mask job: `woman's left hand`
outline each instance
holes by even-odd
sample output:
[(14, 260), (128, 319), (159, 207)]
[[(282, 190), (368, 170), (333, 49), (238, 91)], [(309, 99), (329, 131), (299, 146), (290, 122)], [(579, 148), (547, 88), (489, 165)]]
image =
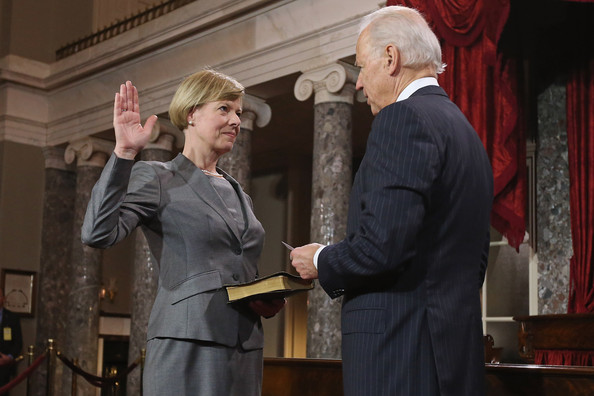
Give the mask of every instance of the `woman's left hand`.
[(286, 300), (284, 299), (262, 300), (253, 300), (249, 302), (249, 307), (257, 314), (265, 318), (270, 318), (277, 314), (286, 304)]

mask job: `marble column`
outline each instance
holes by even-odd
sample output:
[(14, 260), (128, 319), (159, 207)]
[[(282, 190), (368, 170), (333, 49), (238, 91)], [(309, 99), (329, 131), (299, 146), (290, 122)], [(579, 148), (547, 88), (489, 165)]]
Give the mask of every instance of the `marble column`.
[[(68, 313), (66, 333), (66, 345), (57, 348), (69, 358), (78, 359), (79, 365), (85, 372), (97, 374), (97, 358), (99, 311), (99, 293), (102, 275), (102, 251), (83, 245), (81, 241), (81, 228), (92, 188), (98, 179), (104, 166), (113, 150), (114, 143), (95, 138), (88, 137), (70, 143), (66, 149), (65, 156), (66, 163), (71, 164), (76, 160), (76, 191), (74, 209), (71, 261), (69, 270), (70, 278), (70, 289), (68, 297)], [(78, 395), (93, 395), (96, 389), (83, 380), (78, 380)], [(70, 389), (71, 371), (63, 374), (62, 396), (70, 396)]]
[(548, 87), (538, 96), (537, 103), (538, 129), (537, 157), (536, 164), (537, 206), (536, 210), (538, 229), (538, 314), (555, 314), (566, 313), (569, 293), (569, 262), (573, 254), (572, 250), (568, 155), (566, 121), (566, 91), (565, 82), (555, 82)]
[[(132, 273), (131, 302), (131, 321), (128, 356), (128, 365), (132, 364), (141, 354), (141, 350), (146, 348), (146, 338), (148, 322), (152, 305), (156, 296), (158, 280), (158, 266), (150, 252), (145, 235), (138, 229), (135, 236), (135, 259)], [(178, 151), (183, 145), (185, 135), (167, 120), (159, 120), (154, 126), (150, 141), (140, 154), (140, 159), (146, 161), (158, 161), (165, 162), (170, 160), (174, 154), (174, 150)], [(126, 391), (129, 395), (140, 395), (140, 367), (128, 374)]]
[[(324, 244), (336, 243), (346, 237), (346, 223), (350, 190), (352, 182), (352, 107), (355, 95), (355, 85), (358, 69), (341, 62), (305, 72), (298, 78), (294, 90), (297, 99), (303, 101), (307, 99), (314, 93), (314, 133), (312, 175), (312, 189), (311, 240)], [(311, 358), (340, 358), (341, 335), (340, 328), (340, 299), (332, 300), (328, 297), (321, 287), (317, 287), (309, 293), (308, 314), (307, 356)]]
[(270, 106), (261, 99), (250, 95), (245, 95), (242, 106), (243, 110), (241, 117), (241, 131), (237, 138), (232, 151), (224, 155), (219, 159), (218, 166), (227, 172), (240, 183), (244, 191), (249, 194), (250, 187), (251, 167), (251, 147), (252, 133), (254, 130), (254, 124), (261, 128), (265, 126), (269, 123), (271, 116), (271, 111)]
[[(65, 344), (65, 333), (67, 318), (67, 305), (69, 290), (69, 261), (72, 244), (71, 230), (72, 230), (75, 195), (76, 177), (73, 166), (67, 165), (64, 160), (64, 148), (56, 147), (44, 147), (43, 152), (45, 159), (45, 185), (42, 227), (37, 306), (36, 349), (36, 355), (41, 353), (47, 346), (48, 339), (54, 339), (60, 347)], [(33, 374), (30, 395), (42, 396), (46, 394), (47, 366), (42, 364)], [(56, 368), (55, 378), (61, 378), (62, 364)], [(57, 394), (58, 386), (55, 386), (53, 394)]]

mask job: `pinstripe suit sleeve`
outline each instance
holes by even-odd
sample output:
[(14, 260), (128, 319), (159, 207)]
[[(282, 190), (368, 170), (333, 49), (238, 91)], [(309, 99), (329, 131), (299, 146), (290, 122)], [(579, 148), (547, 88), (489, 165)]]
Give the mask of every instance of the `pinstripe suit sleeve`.
[(132, 232), (140, 223), (154, 216), (158, 207), (159, 199), (159, 182), (154, 170), (151, 166), (143, 162), (135, 163), (131, 160), (120, 159), (113, 153), (92, 191), (81, 232), (81, 240), (87, 245), (98, 248), (107, 248), (119, 242)]
[(437, 144), (425, 125), (422, 117), (404, 101), (390, 105), (381, 111), (374, 121), (368, 141), (366, 153), (354, 183), (353, 190), (355, 198), (351, 197), (349, 217), (359, 211), (356, 229), (349, 232), (349, 237), (341, 242), (323, 249), (318, 259), (320, 284), (332, 297), (335, 290), (355, 290), (366, 286), (370, 279), (379, 280), (383, 275), (398, 273), (415, 253), (415, 243), (430, 196), (432, 185), (440, 170), (441, 154)]

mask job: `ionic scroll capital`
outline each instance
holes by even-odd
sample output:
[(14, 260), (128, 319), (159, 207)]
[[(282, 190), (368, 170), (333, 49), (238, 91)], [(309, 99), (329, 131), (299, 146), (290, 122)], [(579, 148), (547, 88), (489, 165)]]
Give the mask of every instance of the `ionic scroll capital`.
[(174, 146), (178, 149), (182, 148), (184, 144), (185, 138), (184, 134), (167, 119), (159, 119), (155, 124), (151, 132), (151, 136), (148, 143), (144, 149), (157, 149), (169, 151), (173, 151)]
[(91, 137), (85, 137), (85, 138), (74, 141), (67, 146), (64, 154), (64, 158), (67, 164), (72, 164), (76, 158), (76, 166), (89, 166), (104, 167), (115, 146), (113, 142), (102, 139)]
[(271, 108), (263, 99), (250, 95), (246, 94), (243, 100), (243, 111), (241, 116), (242, 128), (248, 129), (254, 131), (254, 122), (260, 128), (264, 127), (270, 122), (271, 116)]
[(42, 150), (45, 162), (45, 169), (56, 169), (66, 171), (75, 171), (74, 166), (65, 162), (65, 147), (49, 146), (45, 146)]
[(315, 104), (327, 102), (340, 102), (347, 103), (352, 105), (354, 101), (355, 85), (358, 75), (358, 69), (343, 62), (339, 62), (304, 72), (296, 81), (294, 89), (294, 93), (297, 99), (301, 101), (307, 100), (315, 92), (314, 101)]

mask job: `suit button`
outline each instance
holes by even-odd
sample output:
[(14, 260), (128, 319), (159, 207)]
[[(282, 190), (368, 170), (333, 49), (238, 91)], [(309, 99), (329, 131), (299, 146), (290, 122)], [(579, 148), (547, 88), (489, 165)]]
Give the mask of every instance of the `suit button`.
[(240, 277), (239, 276), (238, 274), (233, 274), (232, 277), (235, 281), (238, 281)]
[(242, 252), (242, 248), (240, 247), (238, 247), (234, 249), (234, 253), (237, 255), (240, 255)]

